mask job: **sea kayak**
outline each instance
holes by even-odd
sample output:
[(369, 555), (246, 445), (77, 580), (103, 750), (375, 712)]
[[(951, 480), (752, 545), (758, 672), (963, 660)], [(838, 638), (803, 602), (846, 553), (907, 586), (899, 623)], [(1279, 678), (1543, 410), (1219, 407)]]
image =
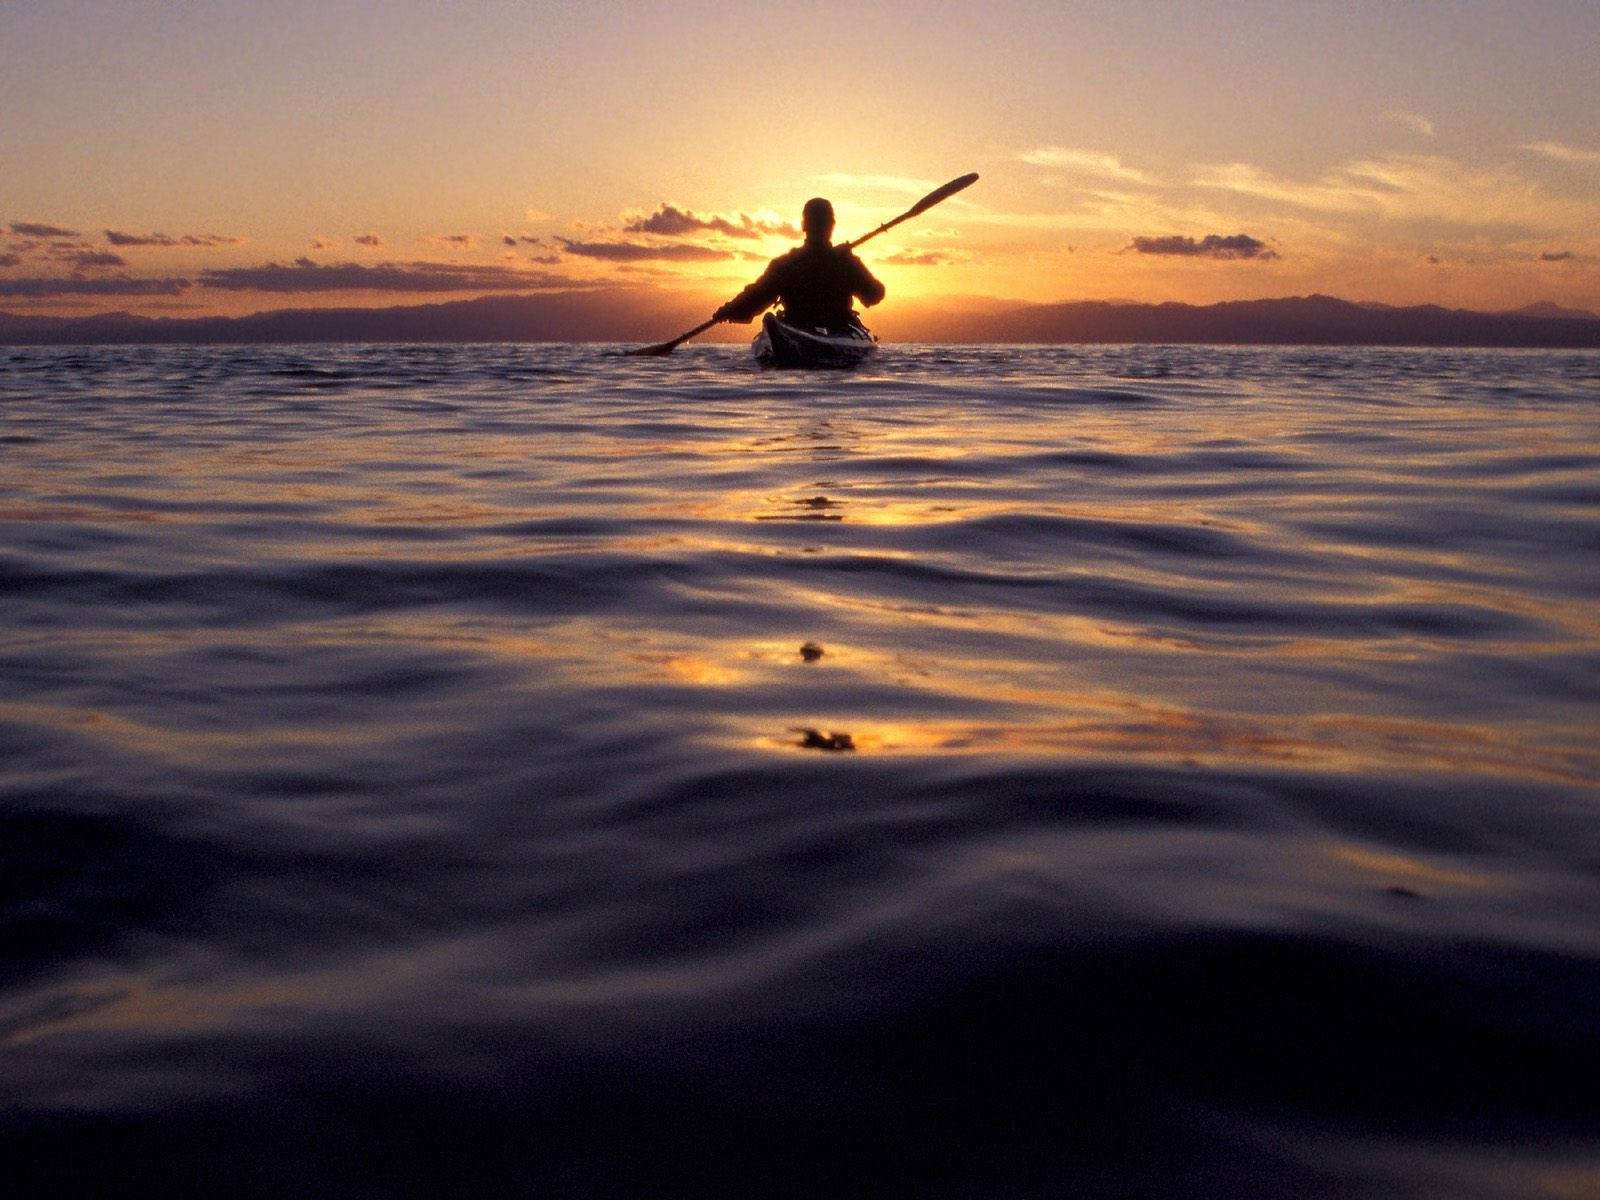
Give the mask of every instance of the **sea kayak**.
[(777, 314), (768, 311), (763, 317), (761, 329), (753, 340), (752, 347), (756, 359), (764, 366), (810, 368), (842, 368), (855, 366), (875, 352), (878, 346), (877, 338), (859, 324), (838, 329), (806, 328), (789, 324)]

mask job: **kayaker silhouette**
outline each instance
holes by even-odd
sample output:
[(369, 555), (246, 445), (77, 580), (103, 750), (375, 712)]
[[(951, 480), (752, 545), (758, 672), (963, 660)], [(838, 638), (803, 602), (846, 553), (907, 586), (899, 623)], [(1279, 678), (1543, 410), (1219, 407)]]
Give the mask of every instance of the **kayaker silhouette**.
[(769, 312), (752, 346), (759, 361), (773, 365), (851, 365), (859, 362), (877, 346), (877, 340), (859, 324), (849, 304), (856, 296), (869, 306), (883, 299), (884, 289), (853, 253), (854, 247), (922, 213), (975, 183), (980, 176), (971, 172), (934, 189), (906, 211), (843, 246), (832, 247), (833, 211), (829, 201), (817, 197), (806, 204), (803, 215), (806, 245), (773, 261), (762, 277), (706, 321), (668, 341), (622, 352), (629, 356), (665, 357), (680, 345), (724, 321), (747, 323), (776, 300), (784, 300), (789, 323), (778, 322)]
[(841, 330), (860, 324), (851, 306), (854, 298), (869, 307), (884, 299), (885, 289), (848, 246), (835, 247), (830, 243), (835, 221), (831, 202), (821, 197), (808, 200), (803, 209), (804, 244), (773, 260), (759, 279), (716, 311), (712, 321), (748, 323), (777, 301), (782, 303), (787, 324), (807, 329)]

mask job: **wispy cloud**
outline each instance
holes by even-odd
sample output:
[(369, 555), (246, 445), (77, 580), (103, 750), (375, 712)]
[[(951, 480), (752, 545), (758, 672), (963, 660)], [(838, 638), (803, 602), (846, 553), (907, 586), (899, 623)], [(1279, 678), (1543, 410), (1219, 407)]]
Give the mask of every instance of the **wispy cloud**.
[(83, 235), (77, 231), (46, 223), (28, 222), (13, 222), (9, 227), (13, 234), (27, 237), (48, 238), (75, 238)]
[(291, 264), (270, 263), (255, 267), (213, 269), (202, 272), (198, 282), (209, 289), (282, 293), (316, 293), (354, 291), (423, 293), (543, 290), (580, 286), (580, 281), (544, 273), (527, 272), (496, 265), (465, 265), (427, 262), (319, 265), (304, 257)]
[(671, 237), (689, 236), (705, 232), (719, 233), (733, 238), (756, 239), (766, 236), (800, 237), (800, 232), (795, 226), (765, 216), (757, 217), (747, 213), (735, 214), (734, 218), (713, 214), (702, 215), (663, 202), (653, 213), (626, 218), (625, 232)]
[(1190, 181), (1197, 187), (1220, 190), (1327, 212), (1358, 212), (1374, 206), (1374, 189), (1351, 172), (1341, 172), (1312, 183), (1285, 179), (1246, 162), (1233, 162), (1201, 168)]
[(958, 261), (954, 256), (938, 251), (900, 251), (878, 260), (884, 265), (899, 266), (927, 267), (943, 265)]
[(360, 246), (371, 248), (381, 248), (386, 244), (381, 236), (376, 234), (370, 233), (357, 236), (352, 239), (354, 243)]
[(177, 246), (200, 247), (211, 247), (242, 244), (244, 238), (212, 234), (186, 234), (179, 237), (171, 237), (160, 232), (140, 235), (106, 228), (104, 235), (109, 244), (120, 247), (170, 247)]
[(1575, 261), (1578, 256), (1573, 250), (1563, 250), (1555, 252), (1544, 252), (1539, 255), (1542, 262), (1560, 262)]
[(455, 234), (440, 234), (434, 235), (427, 239), (431, 243), (442, 247), (460, 249), (471, 249), (476, 248), (478, 241), (475, 235), (467, 233), (459, 233)]
[(1398, 110), (1386, 110), (1383, 115), (1385, 119), (1406, 126), (1422, 136), (1432, 138), (1436, 136), (1436, 130), (1434, 122), (1429, 118), (1423, 115), (1411, 112)]
[(0, 269), (4, 269), (14, 267), (20, 264), (22, 260), (19, 255), (12, 253), (0, 253)]
[(1542, 141), (1523, 145), (1523, 149), (1543, 156), (1570, 164), (1591, 166), (1600, 164), (1600, 151), (1578, 148), (1553, 141)]
[(1147, 173), (1124, 164), (1116, 156), (1098, 151), (1051, 146), (1024, 152), (1018, 156), (1021, 161), (1030, 165), (1063, 170), (1134, 183), (1149, 184), (1155, 182)]
[(35, 299), (69, 295), (92, 296), (178, 296), (192, 285), (188, 279), (92, 278), (72, 277), (68, 278), (0, 278), (0, 297)]
[(1438, 155), (1394, 155), (1353, 161), (1309, 181), (1280, 177), (1248, 163), (1236, 162), (1199, 168), (1191, 181), (1194, 185), (1326, 214), (1394, 220), (1446, 222), (1470, 228), (1502, 227), (1526, 232), (1592, 224), (1597, 214), (1594, 202), (1549, 194), (1538, 182), (1505, 168), (1478, 169)]
[(857, 190), (885, 191), (915, 196), (920, 196), (933, 190), (938, 184), (931, 180), (889, 175), (861, 175), (846, 173), (830, 173), (813, 177), (814, 181), (829, 187)]
[(627, 241), (594, 241), (584, 242), (558, 238), (566, 252), (577, 256), (619, 262), (632, 262), (650, 260), (675, 261), (720, 261), (734, 257), (730, 252), (688, 243), (653, 245)]
[(1139, 254), (1205, 258), (1223, 260), (1255, 259), (1264, 261), (1280, 257), (1263, 242), (1246, 234), (1241, 233), (1232, 236), (1208, 235), (1200, 239), (1178, 235), (1134, 238), (1128, 249)]

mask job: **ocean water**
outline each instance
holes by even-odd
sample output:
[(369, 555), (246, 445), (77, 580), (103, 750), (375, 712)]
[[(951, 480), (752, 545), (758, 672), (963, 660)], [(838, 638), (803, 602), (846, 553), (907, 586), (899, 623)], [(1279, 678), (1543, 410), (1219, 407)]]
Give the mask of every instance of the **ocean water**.
[(0, 1179), (8, 1195), (627, 1197), (1595, 1197), (1600, 1189), (1600, 354), (1343, 349), (897, 347), (853, 374), (761, 373), (737, 347), (690, 346), (661, 361), (585, 346), (0, 349)]

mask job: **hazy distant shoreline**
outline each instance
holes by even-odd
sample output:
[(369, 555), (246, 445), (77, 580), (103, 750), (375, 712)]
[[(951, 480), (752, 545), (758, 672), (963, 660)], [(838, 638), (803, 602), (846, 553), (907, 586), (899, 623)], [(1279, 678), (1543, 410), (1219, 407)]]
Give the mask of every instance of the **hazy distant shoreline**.
[[(878, 324), (885, 340), (940, 343), (1091, 344), (1332, 345), (1570, 349), (1600, 348), (1600, 315), (1543, 304), (1509, 312), (1491, 313), (1431, 306), (1389, 307), (1315, 295), (1206, 305), (1121, 303), (1086, 301), (1051, 304), (995, 303), (944, 312), (929, 307), (887, 314)], [(635, 294), (620, 303), (615, 293), (574, 291), (378, 308), (308, 308), (271, 310), (243, 317), (150, 318), (124, 313), (69, 317), (0, 314), (0, 345), (356, 343), (603, 342), (650, 341), (703, 319), (679, 300), (650, 307)]]

